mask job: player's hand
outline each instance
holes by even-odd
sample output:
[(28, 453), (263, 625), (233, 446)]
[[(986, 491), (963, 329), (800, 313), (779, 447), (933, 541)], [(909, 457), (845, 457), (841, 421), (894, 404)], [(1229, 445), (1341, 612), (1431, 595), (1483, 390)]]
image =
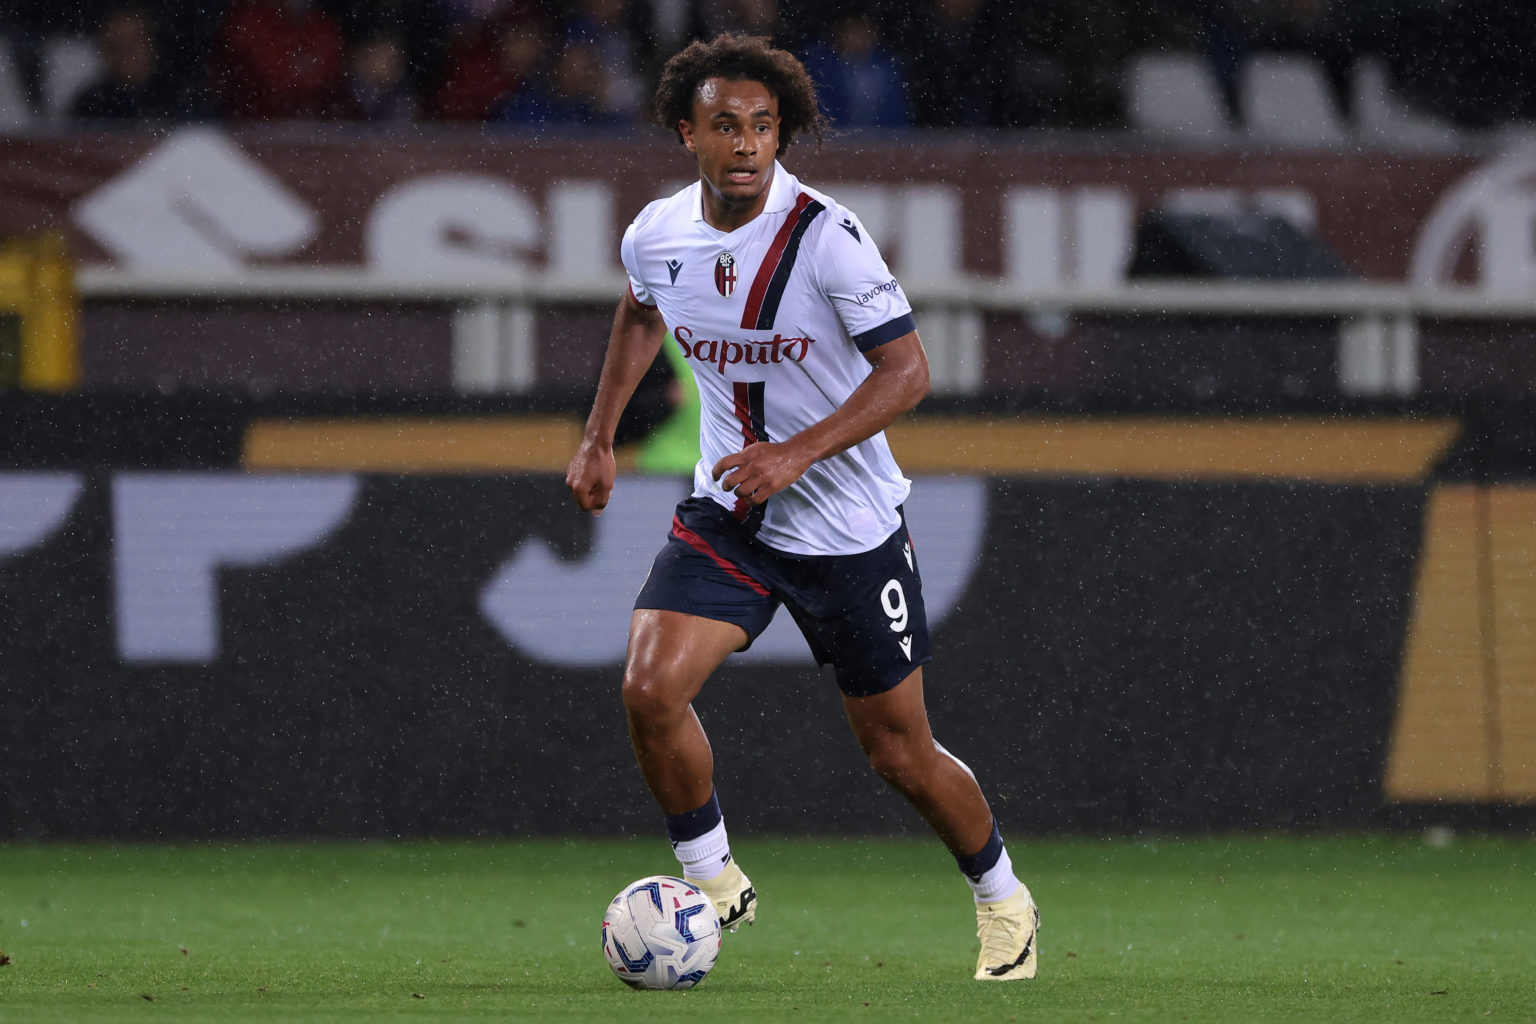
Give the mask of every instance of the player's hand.
[(787, 443), (775, 442), (755, 442), (740, 451), (720, 459), (712, 469), (712, 477), (726, 489), (733, 491), (740, 498), (754, 505), (760, 505), (773, 495), (792, 485), (808, 468), (812, 460), (806, 457), (795, 447)]
[(569, 464), (566, 483), (578, 508), (600, 516), (609, 501), (616, 478), (616, 463), (612, 447), (600, 445), (594, 442), (583, 441)]

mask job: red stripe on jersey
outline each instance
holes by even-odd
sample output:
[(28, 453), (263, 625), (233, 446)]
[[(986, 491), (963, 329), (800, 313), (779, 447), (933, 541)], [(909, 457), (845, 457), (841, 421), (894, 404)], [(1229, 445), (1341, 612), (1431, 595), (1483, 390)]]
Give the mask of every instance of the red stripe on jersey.
[[(735, 415), (741, 425), (744, 446), (755, 443), (758, 439), (754, 429), (750, 400), (750, 388), (748, 382), (734, 382), (733, 389)], [(749, 502), (738, 496), (731, 511), (737, 522), (743, 522), (750, 513), (751, 507)]]
[(788, 214), (759, 266), (749, 293), (740, 326), (745, 329), (755, 329), (771, 281), (802, 212), (813, 200), (809, 194), (801, 192), (798, 196), (794, 206)]
[(658, 307), (653, 303), (645, 303), (640, 301), (634, 294), (632, 285), (628, 285), (629, 298), (638, 306), (645, 309), (655, 309)]
[(704, 539), (695, 532), (683, 525), (678, 516), (673, 516), (672, 533), (696, 550), (710, 558), (733, 578), (747, 586), (760, 595), (765, 596), (769, 594), (768, 590), (714, 550)]
[(750, 401), (750, 389), (749, 382), (734, 382), (733, 386), (734, 404), (734, 413), (741, 425), (744, 446), (756, 443), (759, 439), (753, 425), (753, 416)]

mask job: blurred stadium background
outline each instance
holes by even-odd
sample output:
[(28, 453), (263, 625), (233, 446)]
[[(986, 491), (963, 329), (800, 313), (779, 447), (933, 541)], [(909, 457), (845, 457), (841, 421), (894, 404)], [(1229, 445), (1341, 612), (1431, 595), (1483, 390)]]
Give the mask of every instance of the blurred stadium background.
[[(616, 242), (643, 203), (688, 181), (690, 166), (669, 134), (642, 121), (657, 62), (691, 34), (738, 27), (773, 34), (812, 64), (840, 129), (820, 153), (802, 141), (785, 163), (858, 210), (914, 301), (934, 368), (934, 397), (891, 431), (899, 460), (919, 481), (911, 512), (936, 624), (930, 687), (937, 733), (982, 775), (1011, 833), (1444, 826), (1529, 830), (1536, 796), (1536, 212), (1536, 15), (1525, 5), (1466, 2), (916, 0), (854, 5), (738, 0), (172, 3), (14, 3), (0, 17), (0, 698), (0, 839), (649, 833), (656, 822), (631, 763), (614, 689), (629, 601), (683, 484), (674, 452), (646, 448), (675, 413), (667, 367), (657, 366), (626, 422), (628, 478), (610, 514), (591, 522), (572, 512), (561, 486), (623, 282)], [(701, 699), (735, 823), (758, 831), (908, 833), (921, 825), (863, 769), (832, 690), (782, 631), (728, 670)]]

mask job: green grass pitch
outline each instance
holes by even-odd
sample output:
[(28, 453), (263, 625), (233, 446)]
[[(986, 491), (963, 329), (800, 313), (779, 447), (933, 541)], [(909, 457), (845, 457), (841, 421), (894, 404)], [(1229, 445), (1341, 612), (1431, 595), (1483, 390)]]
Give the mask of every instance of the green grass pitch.
[(676, 869), (661, 839), (310, 843), (0, 845), (0, 1021), (784, 1021), (955, 1021), (1536, 1020), (1536, 839), (1513, 836), (1459, 836), (1434, 844), (1417, 835), (1287, 836), (1014, 840), (1009, 848), (1043, 908), (1039, 979), (986, 985), (970, 981), (975, 944), (968, 891), (935, 841), (868, 839), (737, 840), (736, 851), (762, 896), (758, 925), (728, 936), (715, 971), (694, 991), (670, 993), (633, 992), (611, 977), (599, 948), (599, 920), (611, 895), (634, 877)]

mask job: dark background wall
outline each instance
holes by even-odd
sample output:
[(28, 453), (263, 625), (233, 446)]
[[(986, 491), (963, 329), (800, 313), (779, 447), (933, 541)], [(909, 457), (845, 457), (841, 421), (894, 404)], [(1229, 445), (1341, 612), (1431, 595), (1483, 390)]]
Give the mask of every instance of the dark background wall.
[[(138, 436), (102, 434), (99, 402), (27, 399), (24, 420), (52, 424), (0, 449), (0, 500), (49, 468), (79, 482), (80, 494), (56, 531), (0, 560), (0, 837), (445, 834), (650, 831), (657, 816), (633, 766), (617, 696), (618, 664), (562, 668), (522, 653), (482, 614), (477, 595), (519, 549), (535, 538), (572, 564), (591, 553), (593, 520), (572, 513), (558, 474), (364, 475), (341, 522), (302, 551), (216, 572), (217, 653), (184, 662), (126, 657), (118, 640), (125, 598), (118, 590), (114, 489), (124, 480), (243, 480), (236, 442), (250, 405), (201, 397), (141, 408)], [(979, 774), (1009, 828), (1032, 831), (1341, 826), (1388, 820), (1382, 785), (1429, 481), (1360, 483), (1272, 479), (1152, 480), (1026, 476), (986, 481), (980, 554), (957, 601), (938, 624), (926, 685), (937, 737)], [(922, 824), (872, 777), (845, 728), (834, 682), (809, 666), (731, 662), (697, 702), (717, 752), (719, 787), (734, 823), (757, 831), (903, 832)], [(1473, 423), (1442, 471), (1465, 478), (1512, 471), (1529, 463), (1530, 444), (1512, 441), (1508, 412), (1485, 439)], [(919, 560), (941, 556), (919, 540)]]

